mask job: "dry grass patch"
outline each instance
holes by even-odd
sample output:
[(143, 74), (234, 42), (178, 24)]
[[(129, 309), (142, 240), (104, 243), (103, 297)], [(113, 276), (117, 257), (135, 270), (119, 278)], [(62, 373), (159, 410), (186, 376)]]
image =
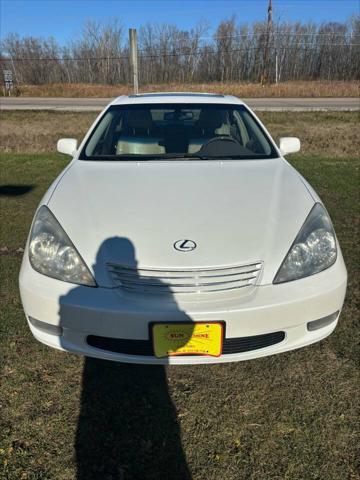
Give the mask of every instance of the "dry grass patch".
[(56, 143), (59, 138), (66, 137), (73, 137), (81, 140), (96, 117), (98, 113), (78, 112), (58, 112), (36, 111), (15, 111), (13, 112), (1, 112), (0, 119), (0, 152), (14, 152), (18, 153), (23, 152), (30, 153), (51, 152), (56, 150)]
[(257, 112), (259, 116), (276, 141), (282, 136), (296, 136), (300, 138), (301, 142), (301, 154), (318, 155), (325, 155), (331, 158), (338, 157), (358, 156), (360, 151), (359, 120), (359, 112), (345, 112), (341, 113), (333, 112)]
[[(258, 83), (223, 83), (219, 82), (191, 84), (168, 83), (164, 84), (140, 85), (140, 92), (171, 91), (209, 92), (234, 95), (245, 98), (253, 97), (359, 97), (359, 82), (353, 81), (293, 81), (263, 86)], [(132, 87), (129, 85), (108, 85), (86, 84), (48, 84), (46, 85), (24, 85), (19, 87), (21, 96), (43, 97), (115, 97), (121, 95), (132, 93)]]
[[(359, 116), (358, 112), (261, 112), (259, 115), (277, 142), (279, 136), (298, 136), (302, 143), (302, 153), (316, 155), (328, 155), (332, 157), (340, 157), (357, 155), (360, 150), (360, 138), (358, 134), (358, 128)], [(22, 111), (7, 111), (1, 113), (0, 122), (0, 152), (25, 153), (55, 152), (57, 140), (62, 137), (74, 137), (81, 140), (97, 115), (93, 112), (72, 112)]]

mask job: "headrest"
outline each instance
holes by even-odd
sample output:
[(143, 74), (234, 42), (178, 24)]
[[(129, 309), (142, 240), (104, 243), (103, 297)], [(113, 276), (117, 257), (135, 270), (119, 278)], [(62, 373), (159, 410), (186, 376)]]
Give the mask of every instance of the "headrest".
[(127, 122), (129, 127), (132, 128), (136, 129), (138, 128), (143, 129), (147, 129), (152, 127), (152, 118), (151, 114), (149, 110), (130, 110), (128, 114), (128, 117)]
[(205, 110), (201, 110), (197, 124), (199, 128), (203, 128), (216, 129), (222, 126), (223, 122), (223, 116), (222, 111), (221, 111), (217, 109), (203, 109)]

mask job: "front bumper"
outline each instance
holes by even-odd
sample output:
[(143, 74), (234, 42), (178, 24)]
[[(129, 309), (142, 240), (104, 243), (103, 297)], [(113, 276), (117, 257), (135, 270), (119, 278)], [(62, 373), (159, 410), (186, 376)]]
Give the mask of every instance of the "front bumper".
[[(204, 295), (193, 300), (166, 300), (162, 297), (149, 295), (123, 294), (118, 289), (77, 286), (43, 276), (32, 269), (25, 253), (20, 274), (20, 293), (26, 316), (48, 324), (61, 327), (62, 335), (48, 333), (29, 322), (29, 326), (36, 339), (49, 346), (83, 355), (122, 362), (156, 364), (193, 364), (241, 361), (291, 350), (316, 342), (329, 335), (337, 324), (337, 318), (331, 324), (310, 332), (307, 327), (308, 322), (320, 319), (341, 310), (346, 290), (347, 275), (341, 253), (334, 265), (326, 271), (297, 281), (276, 285), (257, 286), (249, 295), (239, 294), (211, 297)], [(222, 355), (218, 357), (192, 356), (179, 356), (162, 359), (149, 355), (132, 355), (96, 348), (88, 344), (87, 339), (89, 335), (118, 339), (149, 340), (149, 323), (190, 321), (195, 322), (223, 321), (226, 325), (226, 339), (248, 337), (281, 331), (285, 333), (284, 339), (276, 344), (250, 351)]]

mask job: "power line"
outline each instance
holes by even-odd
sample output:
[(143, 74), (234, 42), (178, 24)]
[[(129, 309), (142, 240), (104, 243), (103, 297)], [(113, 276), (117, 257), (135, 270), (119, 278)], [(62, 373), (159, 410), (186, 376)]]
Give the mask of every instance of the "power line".
[[(276, 32), (272, 31), (272, 36), (276, 37), (285, 36), (293, 36), (297, 37), (306, 36), (316, 37), (320, 36), (336, 37), (347, 38), (351, 39), (353, 36), (353, 33), (345, 35), (341, 33), (334, 33), (330, 32), (324, 33), (325, 32), (320, 33), (316, 32), (312, 33), (290, 32), (291, 33), (280, 32)], [(205, 36), (199, 37), (199, 40), (219, 39), (228, 38), (245, 38), (262, 36), (266, 34), (265, 30), (264, 32), (249, 32), (245, 34), (218, 35), (209, 36)]]

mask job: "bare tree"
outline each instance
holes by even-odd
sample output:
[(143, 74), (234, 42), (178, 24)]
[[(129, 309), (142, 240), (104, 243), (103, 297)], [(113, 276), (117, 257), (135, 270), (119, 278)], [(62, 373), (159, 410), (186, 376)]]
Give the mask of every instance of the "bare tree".
[[(237, 24), (234, 16), (220, 22), (213, 36), (208, 37), (209, 28), (206, 22), (199, 23), (193, 29), (183, 30), (174, 25), (166, 24), (146, 24), (138, 30), (140, 81), (144, 84), (167, 82), (202, 82), (221, 81), (225, 82), (258, 81), (266, 70), (267, 81), (275, 81), (275, 52), (278, 58), (278, 76), (282, 81), (303, 79), (349, 80), (360, 78), (360, 16), (354, 16), (345, 23), (332, 22), (319, 25), (311, 23), (274, 22), (270, 31), (266, 22), (255, 22), (251, 25)], [(11, 68), (18, 83), (38, 84), (49, 83), (82, 83), (124, 84), (130, 82), (129, 53), (128, 37), (121, 22), (115, 20), (109, 23), (88, 22), (84, 25), (80, 38), (62, 47), (52, 38), (44, 39), (10, 34), (1, 42), (0, 61), (2, 68)]]

